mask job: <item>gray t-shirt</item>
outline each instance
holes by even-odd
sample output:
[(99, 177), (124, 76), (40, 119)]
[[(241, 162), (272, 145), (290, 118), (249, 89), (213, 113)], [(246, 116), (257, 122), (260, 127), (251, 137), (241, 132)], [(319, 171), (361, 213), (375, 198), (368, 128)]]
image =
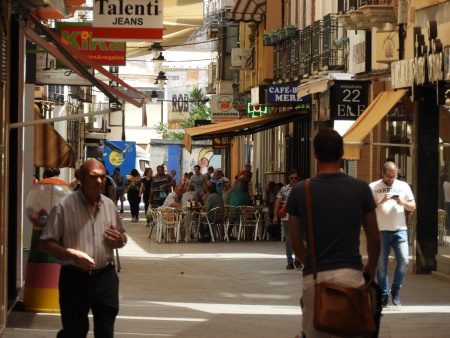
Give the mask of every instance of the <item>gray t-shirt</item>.
[(206, 193), (204, 191), (205, 177), (203, 174), (197, 175), (194, 174), (190, 179), (190, 183), (194, 186), (195, 190), (196, 191), (201, 194), (202, 194)]

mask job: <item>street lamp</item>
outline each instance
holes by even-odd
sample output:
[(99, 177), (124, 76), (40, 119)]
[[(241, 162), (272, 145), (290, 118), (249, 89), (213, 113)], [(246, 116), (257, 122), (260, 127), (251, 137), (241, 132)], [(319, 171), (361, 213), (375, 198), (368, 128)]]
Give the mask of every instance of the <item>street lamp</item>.
[(342, 37), (338, 39), (335, 39), (333, 42), (333, 43), (335, 47), (339, 49), (343, 47), (343, 46), (349, 42), (349, 38), (347, 37)]
[(163, 50), (163, 48), (160, 43), (153, 43), (150, 49), (151, 52), (154, 59), (158, 58)]
[(157, 103), (157, 102), (159, 98), (158, 94), (156, 90), (153, 90), (151, 95), (150, 98), (153, 103)]
[(157, 68), (159, 69), (162, 65), (163, 61), (165, 61), (165, 59), (162, 53), (160, 53), (160, 55), (156, 58), (153, 59), (154, 63), (156, 67)]
[(167, 79), (164, 72), (162, 71), (161, 70), (158, 74), (158, 76), (156, 78), (158, 89), (162, 90), (165, 84), (166, 84), (165, 82)]

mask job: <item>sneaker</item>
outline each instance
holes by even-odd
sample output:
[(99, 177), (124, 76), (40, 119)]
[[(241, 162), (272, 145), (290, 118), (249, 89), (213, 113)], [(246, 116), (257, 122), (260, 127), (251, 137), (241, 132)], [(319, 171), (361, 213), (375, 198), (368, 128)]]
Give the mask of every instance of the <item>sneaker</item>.
[(382, 308), (386, 308), (388, 304), (389, 298), (389, 296), (388, 295), (384, 295), (383, 297), (382, 295), (382, 299), (381, 304)]
[(286, 267), (286, 269), (294, 269), (294, 264), (292, 263), (288, 263)]
[(391, 290), (392, 302), (395, 306), (400, 306), (401, 304), (401, 302), (399, 292), (398, 290)]
[(296, 261), (294, 263), (296, 268), (298, 269), (302, 269), (303, 267), (302, 263), (298, 260), (294, 260)]

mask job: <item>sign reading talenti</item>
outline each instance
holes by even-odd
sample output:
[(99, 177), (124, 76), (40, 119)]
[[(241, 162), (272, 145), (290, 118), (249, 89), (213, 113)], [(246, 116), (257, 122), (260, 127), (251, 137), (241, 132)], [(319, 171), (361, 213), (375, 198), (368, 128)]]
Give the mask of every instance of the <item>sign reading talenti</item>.
[(111, 40), (120, 41), (162, 41), (163, 29), (163, 0), (94, 0), (93, 13), (93, 39)]

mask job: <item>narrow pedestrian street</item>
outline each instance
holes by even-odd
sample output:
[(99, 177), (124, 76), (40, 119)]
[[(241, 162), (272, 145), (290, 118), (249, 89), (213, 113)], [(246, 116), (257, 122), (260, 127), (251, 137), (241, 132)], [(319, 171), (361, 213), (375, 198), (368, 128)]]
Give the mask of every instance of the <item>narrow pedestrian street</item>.
[[(142, 218), (138, 223), (131, 223), (130, 214), (126, 210), (124, 219), (129, 239), (127, 246), (120, 250), (120, 311), (116, 324), (116, 337), (294, 337), (300, 329), (301, 317), (299, 302), (301, 291), (301, 270), (285, 270), (284, 244), (273, 241), (239, 241), (208, 243), (155, 243), (155, 231), (148, 240), (149, 229)], [(450, 285), (426, 275), (409, 275), (406, 278), (402, 296), (402, 306), (398, 308), (391, 305), (384, 311), (380, 337), (447, 337), (450, 330)], [(14, 312), (9, 317), (5, 337), (34, 337), (45, 338), (55, 337), (60, 327), (59, 314)], [(91, 324), (89, 337), (93, 337)]]

